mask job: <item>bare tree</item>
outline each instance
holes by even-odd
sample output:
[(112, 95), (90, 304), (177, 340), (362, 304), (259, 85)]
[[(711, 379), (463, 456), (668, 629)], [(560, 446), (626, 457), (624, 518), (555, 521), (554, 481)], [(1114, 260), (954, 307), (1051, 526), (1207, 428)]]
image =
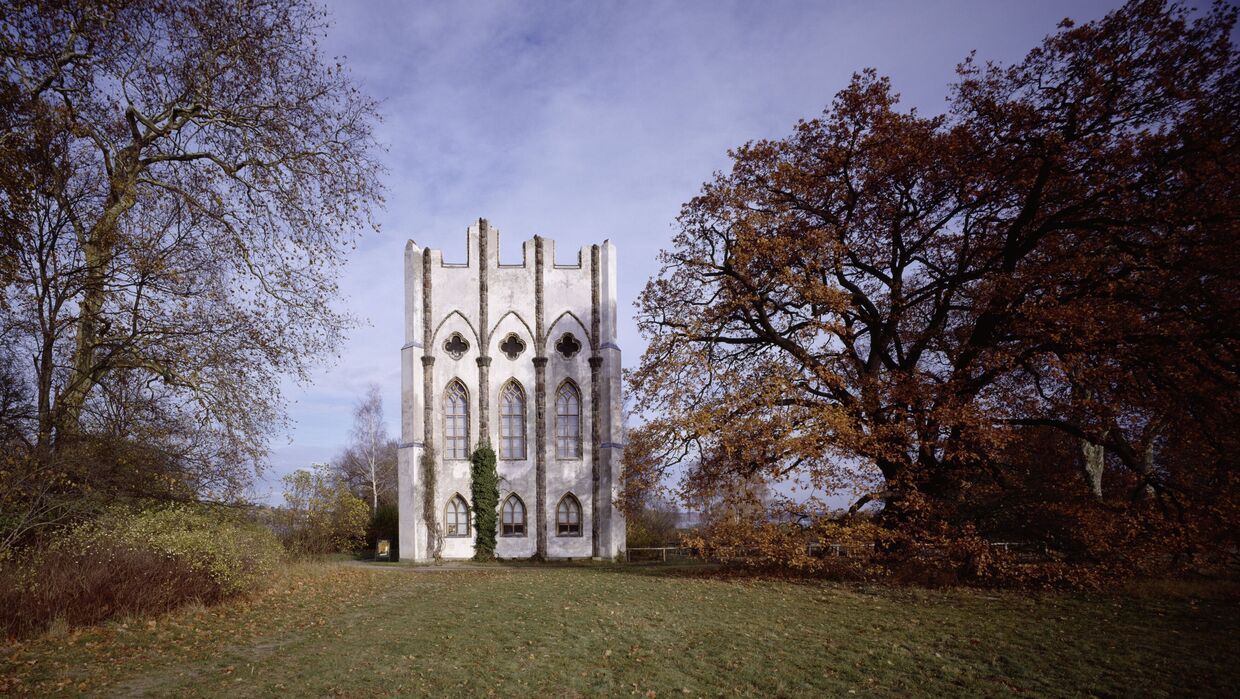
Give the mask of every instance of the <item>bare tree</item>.
[(380, 386), (371, 383), (354, 408), (354, 422), (351, 432), (352, 442), (336, 460), (337, 466), (345, 480), (356, 490), (363, 489), (368, 491), (372, 501), (372, 511), (378, 511), (380, 500), (393, 494), (395, 488), (396, 442), (388, 437), (384, 416)]
[(337, 270), (382, 197), (373, 127), (377, 119), (375, 102), (360, 92), (339, 62), (326, 60), (317, 44), (326, 27), (326, 12), (308, 0), (228, 2), (222, 0), (66, 2), (17, 0), (0, 17), (1, 153), (20, 149), (32, 162), (4, 179), (27, 192), (17, 216), (6, 217), (6, 242), (16, 253), (6, 260), (0, 322), (5, 345), (24, 358), (35, 411), (28, 440), (45, 462), (92, 427), (91, 412), (123, 375), (125, 388), (161, 404), (158, 413), (209, 431), (232, 448), (228, 458), (259, 464), (266, 451), (266, 437), (283, 420), (282, 376), (306, 377), (312, 364), (336, 348), (350, 319), (333, 309)]

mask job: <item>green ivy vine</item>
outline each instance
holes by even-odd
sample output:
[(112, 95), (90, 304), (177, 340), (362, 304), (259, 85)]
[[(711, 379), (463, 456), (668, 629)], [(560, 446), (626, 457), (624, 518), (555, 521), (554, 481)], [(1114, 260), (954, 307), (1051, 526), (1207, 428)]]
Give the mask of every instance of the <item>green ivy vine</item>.
[(475, 541), (475, 552), (474, 559), (480, 561), (493, 560), (495, 555), (497, 528), (497, 515), (499, 496), (499, 479), (496, 468), (496, 455), (489, 442), (484, 440), (480, 442), (471, 456), (471, 470), (472, 506), (474, 517)]

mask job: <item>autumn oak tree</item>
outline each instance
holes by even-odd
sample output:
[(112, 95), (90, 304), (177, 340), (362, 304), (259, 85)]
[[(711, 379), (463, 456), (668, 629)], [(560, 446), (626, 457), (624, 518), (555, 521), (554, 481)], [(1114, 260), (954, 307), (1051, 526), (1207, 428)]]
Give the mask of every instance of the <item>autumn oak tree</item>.
[(732, 171), (718, 174), (682, 209), (672, 247), (639, 299), (638, 323), (650, 344), (630, 383), (649, 420), (632, 438), (629, 482), (640, 491), (679, 463), (686, 495), (723, 494), (752, 479), (798, 479), (820, 494), (858, 488), (859, 502), (882, 501), (886, 521), (900, 527), (954, 521), (977, 489), (1005, 482), (1002, 454), (1037, 429), (1077, 443), (1085, 466), (1119, 469), (1124, 499), (1152, 494), (1166, 506), (1185, 507), (1211, 488), (1230, 493), (1237, 444), (1238, 212), (1236, 124), (1240, 124), (1240, 61), (1230, 39), (1237, 12), (1221, 3), (1195, 17), (1182, 6), (1137, 0), (1088, 25), (1067, 22), (1015, 66), (963, 62), (942, 116), (901, 109), (888, 81), (869, 70), (856, 76), (819, 118), (800, 122), (788, 138), (750, 142), (732, 152)]
[(0, 144), (25, 159), (3, 165), (5, 256), (0, 326), (22, 400), (5, 415), (24, 446), (45, 466), (103, 435), (160, 452), (152, 461), (182, 464), (170, 477), (191, 495), (222, 497), (244, 485), (249, 466), (261, 460), (270, 431), (282, 421), (281, 378), (306, 376), (310, 365), (336, 348), (349, 319), (334, 309), (336, 271), (381, 198), (373, 100), (361, 93), (340, 63), (327, 58), (318, 45), (328, 21), (322, 8), (308, 1), (16, 0), (0, 15)]

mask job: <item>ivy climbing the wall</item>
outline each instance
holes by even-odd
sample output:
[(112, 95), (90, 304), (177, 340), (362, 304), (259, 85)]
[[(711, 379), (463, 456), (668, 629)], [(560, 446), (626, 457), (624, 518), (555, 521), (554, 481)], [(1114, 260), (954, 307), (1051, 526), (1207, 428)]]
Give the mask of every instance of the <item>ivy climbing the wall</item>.
[(496, 467), (496, 455), (489, 442), (484, 440), (480, 442), (471, 456), (472, 506), (474, 517), (475, 539), (475, 561), (494, 560), (495, 554), (497, 527), (497, 511), (499, 499), (498, 478)]
[(427, 446), (422, 457), (421, 462), (423, 481), (423, 519), (428, 531), (427, 544), (427, 557), (432, 560), (439, 561), (442, 547), (442, 532), (436, 517), (436, 504), (435, 500), (436, 486), (436, 463), (433, 449)]

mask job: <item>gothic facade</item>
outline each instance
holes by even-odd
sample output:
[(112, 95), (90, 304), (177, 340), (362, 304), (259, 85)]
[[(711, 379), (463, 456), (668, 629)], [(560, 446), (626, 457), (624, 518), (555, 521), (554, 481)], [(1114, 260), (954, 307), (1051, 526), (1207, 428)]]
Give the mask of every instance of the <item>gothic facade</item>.
[(502, 264), (499, 259), (499, 231), (482, 219), (468, 228), (466, 263), (444, 263), (442, 252), (408, 243), (405, 252), (405, 343), (402, 349), (402, 433), (398, 472), (400, 558), (417, 561), (471, 557), (474, 552), (474, 518), (471, 509), (471, 454), (483, 436), (496, 451), (500, 493), (496, 555), (502, 558), (603, 558), (616, 556), (624, 547), (625, 521), (613, 504), (618, 493), (623, 444), (620, 348), (616, 344), (616, 253), (610, 241), (580, 249), (575, 264), (557, 264), (554, 242), (537, 236), (523, 243), (521, 264)]

